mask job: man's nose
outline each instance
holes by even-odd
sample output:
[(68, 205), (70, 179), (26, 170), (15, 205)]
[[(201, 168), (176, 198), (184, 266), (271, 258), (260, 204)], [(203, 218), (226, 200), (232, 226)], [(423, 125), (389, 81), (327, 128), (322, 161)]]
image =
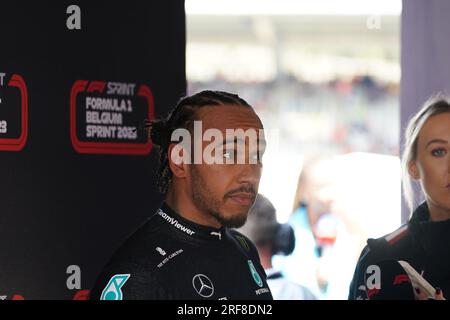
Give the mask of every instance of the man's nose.
[(262, 170), (261, 166), (258, 164), (249, 164), (248, 163), (244, 164), (238, 165), (240, 172), (239, 171), (238, 182), (241, 183), (248, 183), (256, 187), (258, 186), (261, 176)]

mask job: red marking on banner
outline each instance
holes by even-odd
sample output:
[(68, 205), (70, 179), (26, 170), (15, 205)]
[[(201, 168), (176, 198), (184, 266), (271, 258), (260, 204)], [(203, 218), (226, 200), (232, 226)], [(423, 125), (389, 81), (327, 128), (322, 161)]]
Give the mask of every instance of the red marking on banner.
[(15, 87), (19, 89), (21, 96), (21, 133), (20, 137), (16, 139), (6, 138), (0, 138), (0, 150), (5, 151), (19, 151), (23, 149), (26, 143), (28, 136), (28, 93), (26, 85), (24, 80), (21, 76), (17, 74), (13, 74), (8, 84), (9, 87)]

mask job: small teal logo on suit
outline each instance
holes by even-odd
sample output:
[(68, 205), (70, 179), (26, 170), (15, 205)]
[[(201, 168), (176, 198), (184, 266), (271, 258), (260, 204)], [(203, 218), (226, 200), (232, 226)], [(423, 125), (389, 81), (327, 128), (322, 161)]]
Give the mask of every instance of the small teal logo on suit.
[(258, 286), (261, 287), (263, 286), (263, 282), (260, 276), (256, 270), (256, 268), (254, 266), (252, 261), (250, 260), (248, 260), (248, 264), (251, 274), (253, 278), (253, 279)]
[(130, 274), (117, 274), (112, 277), (109, 281), (107, 285), (102, 292), (100, 300), (122, 300), (123, 298), (122, 290), (121, 289), (122, 287), (130, 277)]

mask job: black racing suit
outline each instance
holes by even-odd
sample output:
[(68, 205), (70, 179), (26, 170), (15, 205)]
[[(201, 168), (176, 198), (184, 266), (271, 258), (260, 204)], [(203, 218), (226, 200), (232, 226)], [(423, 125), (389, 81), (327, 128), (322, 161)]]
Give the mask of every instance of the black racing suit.
[(132, 299), (259, 299), (267, 300), (273, 298), (266, 281), (266, 275), (262, 267), (255, 247), (249, 239), (236, 231), (225, 228), (216, 229), (199, 225), (185, 219), (163, 203), (160, 209), (140, 228), (135, 232), (113, 256), (98, 279), (91, 293), (91, 299), (111, 300)]
[(414, 212), (409, 222), (390, 234), (378, 239), (369, 239), (367, 245), (363, 250), (357, 265), (350, 288), (349, 299), (354, 300), (369, 299), (370, 297), (364, 281), (368, 266), (379, 263), (384, 260), (403, 260), (407, 262), (434, 287), (440, 287), (447, 300), (450, 296), (450, 220), (436, 222), (430, 221), (429, 211), (426, 203), (424, 201)]

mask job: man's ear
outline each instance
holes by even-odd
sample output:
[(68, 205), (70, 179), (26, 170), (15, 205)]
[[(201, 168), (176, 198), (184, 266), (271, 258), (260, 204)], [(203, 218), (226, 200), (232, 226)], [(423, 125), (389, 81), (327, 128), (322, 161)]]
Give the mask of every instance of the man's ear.
[(181, 178), (186, 177), (189, 163), (190, 157), (186, 149), (180, 144), (170, 144), (168, 151), (168, 161), (169, 167), (174, 177)]
[(416, 180), (420, 179), (420, 173), (418, 169), (417, 164), (415, 160), (412, 160), (408, 162), (408, 172), (411, 177)]

